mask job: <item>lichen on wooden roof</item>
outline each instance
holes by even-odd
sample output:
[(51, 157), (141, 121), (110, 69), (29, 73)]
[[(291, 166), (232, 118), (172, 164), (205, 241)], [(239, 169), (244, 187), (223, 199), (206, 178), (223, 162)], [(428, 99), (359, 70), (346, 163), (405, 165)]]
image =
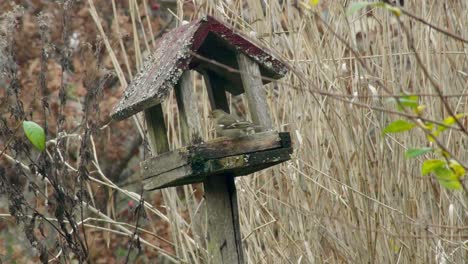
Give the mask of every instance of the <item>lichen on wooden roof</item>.
[(158, 41), (156, 50), (146, 59), (143, 68), (135, 77), (129, 85), (126, 90), (123, 97), (111, 114), (112, 118), (117, 120), (121, 120), (162, 102), (168, 95), (170, 91), (177, 83), (183, 72), (194, 66), (190, 64), (194, 60), (193, 52), (196, 52), (203, 45), (209, 34), (213, 34), (218, 38), (222, 39), (223, 43), (228, 49), (243, 53), (250, 57), (259, 64), (263, 74), (271, 78), (279, 78), (285, 75), (287, 71), (286, 65), (282, 62), (274, 57), (268, 50), (253, 43), (230, 27), (209, 16), (179, 27), (174, 29), (167, 33)]

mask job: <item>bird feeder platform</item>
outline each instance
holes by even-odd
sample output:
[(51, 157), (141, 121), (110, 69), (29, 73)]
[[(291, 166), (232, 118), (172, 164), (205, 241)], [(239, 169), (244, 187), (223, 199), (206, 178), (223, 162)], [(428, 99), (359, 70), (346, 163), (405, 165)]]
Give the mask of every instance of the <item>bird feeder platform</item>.
[(235, 177), (247, 175), (285, 161), (289, 160), (292, 152), (291, 142), (289, 133), (281, 133), (270, 131), (232, 139), (224, 138), (219, 138), (200, 144), (181, 148), (177, 150), (168, 152), (141, 162), (141, 171), (143, 179), (147, 179), (144, 186), (145, 190), (150, 190), (202, 182), (209, 176), (226, 174), (227, 173)]

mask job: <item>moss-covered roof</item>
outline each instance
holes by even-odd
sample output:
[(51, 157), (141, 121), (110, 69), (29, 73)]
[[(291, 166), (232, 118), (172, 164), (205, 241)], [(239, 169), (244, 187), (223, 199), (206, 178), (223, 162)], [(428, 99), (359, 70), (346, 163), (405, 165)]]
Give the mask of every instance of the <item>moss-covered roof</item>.
[[(198, 70), (205, 69), (213, 72), (235, 86), (242, 86), (239, 74), (219, 66), (221, 64), (238, 69), (235, 53), (241, 51), (259, 64), (262, 75), (268, 78), (278, 79), (286, 74), (287, 70), (286, 65), (272, 55), (270, 51), (251, 41), (231, 27), (209, 16), (171, 30), (159, 39), (156, 50), (147, 58), (142, 70), (137, 74), (126, 90), (123, 97), (111, 114), (114, 119), (121, 120), (160, 103), (168, 96), (170, 89), (174, 87), (185, 70), (192, 69)], [(215, 60), (219, 65), (213, 64)]]

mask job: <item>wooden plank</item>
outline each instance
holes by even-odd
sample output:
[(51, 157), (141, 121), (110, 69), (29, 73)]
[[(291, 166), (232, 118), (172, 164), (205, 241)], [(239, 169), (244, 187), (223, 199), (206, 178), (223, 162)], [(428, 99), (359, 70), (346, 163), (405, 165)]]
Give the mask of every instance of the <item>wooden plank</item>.
[[(162, 109), (162, 105), (160, 104), (145, 110), (145, 118), (147, 126), (147, 131), (151, 149), (153, 156), (164, 153), (169, 151), (169, 147), (167, 135), (167, 131), (164, 119), (164, 115)], [(171, 210), (169, 210), (169, 216), (172, 222), (175, 226), (173, 230), (178, 230), (179, 221), (175, 219), (179, 217), (176, 212), (176, 203), (173, 197), (174, 191), (166, 190), (162, 192), (165, 203)], [(180, 254), (179, 246), (181, 243), (178, 235), (176, 232), (172, 232), (172, 238), (174, 242), (176, 255)]]
[(237, 194), (234, 181), (234, 177), (229, 175), (225, 175), (222, 177), (209, 177), (204, 183), (206, 205), (208, 209), (208, 226), (210, 227), (208, 235), (208, 251), (211, 256), (210, 263), (218, 263), (235, 264), (244, 263), (240, 229), (238, 208), (237, 201)]
[(188, 164), (189, 162), (189, 158), (186, 149), (182, 148), (174, 151), (168, 152), (162, 154), (148, 159), (140, 162), (140, 166), (141, 170), (140, 172), (143, 179), (147, 179), (161, 174), (165, 172), (170, 171)]
[(238, 63), (245, 92), (248, 101), (250, 113), (252, 118), (253, 122), (262, 126), (262, 130), (269, 130), (272, 126), (272, 121), (268, 112), (269, 109), (266, 100), (266, 96), (263, 90), (263, 84), (260, 71), (258, 64), (248, 57), (242, 53), (238, 53), (237, 56)]
[(281, 148), (277, 149), (259, 152), (251, 154), (246, 154), (212, 160), (206, 161), (208, 174), (212, 173), (216, 173), (227, 172), (235, 176), (242, 176), (261, 170), (257, 168), (266, 168), (272, 166), (290, 159), (290, 155), (292, 152), (292, 148)]
[(225, 83), (217, 76), (213, 73), (209, 71), (201, 71), (205, 82), (210, 103), (212, 109), (221, 109), (230, 114), (230, 111), (225, 90)]
[(141, 71), (135, 76), (132, 81), (126, 89), (123, 98), (113, 110), (111, 114), (113, 119), (121, 120), (155, 105), (162, 103), (168, 96), (180, 78), (184, 70), (186, 70), (191, 60), (190, 51), (198, 49), (194, 45), (194, 35), (204, 34), (200, 30), (205, 22), (198, 20), (172, 30), (158, 39), (157, 48), (149, 54), (145, 61)]
[(185, 71), (181, 78), (176, 86), (176, 96), (180, 117), (182, 133), (183, 145), (196, 144), (202, 142), (201, 131), (201, 126), (198, 108), (197, 106), (198, 102), (197, 98), (195, 94), (190, 71)]
[(161, 174), (170, 171), (188, 164), (193, 157), (197, 159), (205, 160), (232, 156), (240, 154), (245, 154), (277, 148), (290, 146), (290, 138), (288, 133), (281, 133), (269, 131), (232, 139), (224, 138), (219, 138), (197, 145), (185, 147), (150, 158), (140, 163), (141, 171), (141, 178), (146, 179), (152, 177), (156, 177)]
[(210, 160), (198, 163), (195, 167), (192, 163), (192, 175), (197, 177), (202, 176), (229, 174), (235, 177), (239, 176), (243, 176), (280, 163), (290, 159), (290, 155), (292, 150), (291, 148), (281, 148), (279, 149), (270, 150), (249, 154), (245, 154), (229, 157)]
[(145, 110), (145, 119), (146, 123), (149, 142), (153, 157), (154, 156), (169, 151), (169, 146), (167, 136), (167, 131), (164, 119), (164, 115), (163, 113), (161, 104), (152, 107)]
[(193, 175), (190, 164), (185, 166), (179, 167), (172, 170), (164, 173), (144, 182), (144, 190), (150, 190), (159, 189), (167, 187), (172, 187), (179, 186), (190, 183), (200, 182), (203, 180), (189, 182), (191, 177), (189, 176)]
[(221, 157), (231, 156), (244, 153), (250, 153), (263, 150), (278, 148), (282, 146), (282, 142), (278, 132), (272, 131), (259, 133), (237, 138), (227, 138), (211, 141), (198, 145), (189, 147), (189, 152), (196, 155), (201, 158), (205, 159), (209, 159)]
[[(220, 175), (206, 178), (203, 183), (207, 210), (208, 225), (211, 227), (208, 231), (208, 252), (210, 256), (210, 263), (232, 263), (234, 264), (243, 263), (243, 255), (242, 242), (240, 238), (240, 232), (239, 217), (237, 202), (237, 195), (233, 176), (228, 174)], [(221, 109), (230, 114), (229, 105), (225, 90), (224, 83), (212, 73), (205, 72), (204, 77), (208, 92), (212, 109)], [(213, 147), (222, 141), (215, 141)]]
[(161, 188), (179, 186), (184, 184), (200, 182), (206, 180), (211, 180), (213, 175), (219, 175), (216, 177), (223, 177), (227, 174), (234, 177), (246, 175), (275, 165), (282, 162), (289, 160), (292, 149), (290, 146), (281, 148), (252, 153), (206, 160), (198, 160), (194, 159), (188, 164), (170, 171), (164, 172), (146, 182), (145, 189), (157, 189)]

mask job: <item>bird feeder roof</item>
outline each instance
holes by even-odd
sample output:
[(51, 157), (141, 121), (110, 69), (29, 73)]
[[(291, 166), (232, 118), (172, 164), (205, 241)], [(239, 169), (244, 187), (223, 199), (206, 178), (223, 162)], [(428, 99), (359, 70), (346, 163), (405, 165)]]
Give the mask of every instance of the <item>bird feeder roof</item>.
[(156, 50), (147, 58), (142, 70), (137, 74), (127, 88), (122, 99), (114, 109), (110, 116), (116, 120), (121, 120), (160, 103), (167, 97), (170, 91), (178, 82), (184, 71), (192, 69), (210, 71), (234, 86), (242, 86), (240, 74), (227, 68), (238, 69), (236, 53), (240, 52), (246, 55), (258, 63), (262, 76), (268, 77), (262, 82), (266, 83), (271, 79), (279, 79), (287, 73), (287, 65), (275, 57), (271, 52), (243, 36), (230, 26), (211, 17), (207, 16), (172, 30), (161, 37), (158, 42)]

